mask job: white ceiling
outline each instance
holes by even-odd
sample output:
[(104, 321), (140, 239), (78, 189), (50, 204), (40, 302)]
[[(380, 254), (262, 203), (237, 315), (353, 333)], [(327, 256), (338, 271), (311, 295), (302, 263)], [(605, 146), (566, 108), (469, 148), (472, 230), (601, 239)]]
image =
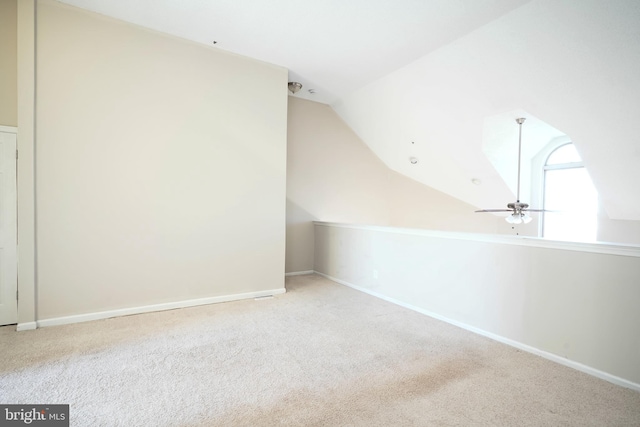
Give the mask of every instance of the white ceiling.
[[(525, 153), (548, 143), (547, 139), (567, 134), (575, 143), (598, 190), (604, 208), (611, 219), (640, 220), (640, 121), (640, 0), (268, 0), (60, 0), (65, 3), (201, 43), (222, 49), (288, 68), (291, 81), (300, 81), (304, 88), (294, 96), (327, 103), (390, 168), (480, 208), (496, 208), (514, 200), (513, 183), (505, 179), (516, 175), (498, 155), (512, 157), (508, 144), (517, 143), (513, 135), (517, 115), (529, 118), (522, 137)], [(407, 161), (413, 154), (421, 159), (416, 166)], [(473, 178), (483, 181), (481, 185), (471, 184)]]
[[(156, 30), (212, 46), (215, 40), (217, 48), (289, 68), (290, 80), (302, 83), (304, 87), (296, 96), (331, 104), (343, 96), (397, 69), (520, 6), (529, 0), (261, 0), (62, 0), (62, 2)], [(315, 89), (315, 94), (308, 93), (308, 89)]]

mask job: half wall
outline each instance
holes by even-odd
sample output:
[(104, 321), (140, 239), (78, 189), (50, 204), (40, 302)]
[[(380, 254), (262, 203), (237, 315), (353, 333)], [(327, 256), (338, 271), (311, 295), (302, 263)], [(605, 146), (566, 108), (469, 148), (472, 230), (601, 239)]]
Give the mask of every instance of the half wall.
[(640, 390), (640, 311), (637, 306), (640, 299), (640, 247), (636, 246), (551, 242), (539, 239), (381, 227), (361, 226), (315, 222), (315, 271), (336, 281), (531, 352), (627, 387)]

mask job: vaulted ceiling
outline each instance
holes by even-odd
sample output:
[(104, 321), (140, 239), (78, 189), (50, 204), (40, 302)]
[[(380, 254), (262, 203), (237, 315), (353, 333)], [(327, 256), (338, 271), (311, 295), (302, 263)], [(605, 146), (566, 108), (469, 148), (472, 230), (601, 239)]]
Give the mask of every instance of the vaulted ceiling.
[[(515, 185), (503, 178), (516, 175), (504, 170), (512, 159), (516, 169), (513, 144), (517, 144), (516, 116), (529, 118), (523, 130), (524, 162), (529, 162), (538, 148), (565, 134), (574, 141), (598, 190), (606, 212), (613, 219), (640, 220), (640, 125), (640, 3), (636, 0), (338, 0), (309, 1), (291, 0), (162, 0), (62, 0), (66, 3), (122, 20), (288, 68), (290, 80), (303, 83), (303, 89), (294, 96), (330, 104), (343, 119), (390, 168), (476, 206), (486, 208), (502, 207), (514, 198)], [(414, 166), (408, 160), (413, 155), (420, 160)]]

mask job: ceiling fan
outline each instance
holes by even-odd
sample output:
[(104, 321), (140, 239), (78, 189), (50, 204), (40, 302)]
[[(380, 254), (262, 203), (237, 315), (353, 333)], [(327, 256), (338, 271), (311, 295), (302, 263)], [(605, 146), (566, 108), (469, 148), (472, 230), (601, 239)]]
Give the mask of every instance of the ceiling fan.
[(529, 209), (529, 205), (520, 201), (520, 182), (521, 148), (521, 143), (522, 125), (526, 118), (517, 118), (516, 121), (519, 126), (518, 164), (517, 198), (516, 202), (510, 203), (507, 204), (507, 209), (484, 209), (475, 211), (476, 213), (483, 212), (511, 212), (511, 215), (505, 218), (506, 221), (511, 224), (529, 223), (532, 219), (529, 213), (532, 212), (546, 212), (542, 209)]

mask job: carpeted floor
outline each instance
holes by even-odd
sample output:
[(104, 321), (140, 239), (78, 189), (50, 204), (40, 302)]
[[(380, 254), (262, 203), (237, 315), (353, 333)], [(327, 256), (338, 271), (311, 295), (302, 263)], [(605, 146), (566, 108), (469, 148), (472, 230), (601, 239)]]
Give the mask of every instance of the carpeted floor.
[(640, 394), (507, 346), (334, 283), (316, 275), (288, 277), (287, 293), (270, 299), (249, 300), (54, 327), (16, 333), (13, 326), (0, 328), (0, 403), (70, 403), (72, 426), (532, 426), (640, 426)]

